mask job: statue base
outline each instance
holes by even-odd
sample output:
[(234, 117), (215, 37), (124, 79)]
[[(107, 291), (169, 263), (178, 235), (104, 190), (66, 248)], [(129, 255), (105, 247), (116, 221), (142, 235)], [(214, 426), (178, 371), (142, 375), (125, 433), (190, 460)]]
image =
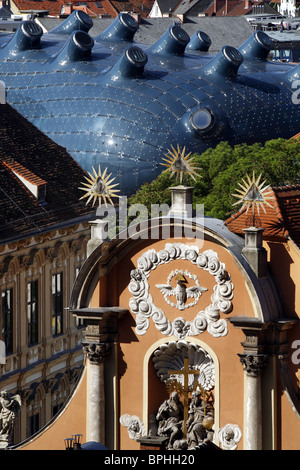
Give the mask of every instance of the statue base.
[(0, 435), (0, 450), (3, 450), (7, 448), (11, 443), (11, 441), (10, 443), (6, 436), (2, 435), (1, 437)]
[(144, 437), (136, 439), (138, 440), (136, 441), (140, 443), (140, 450), (155, 450), (162, 451), (166, 450), (166, 446), (168, 442), (169, 438), (168, 437), (152, 436), (146, 436)]

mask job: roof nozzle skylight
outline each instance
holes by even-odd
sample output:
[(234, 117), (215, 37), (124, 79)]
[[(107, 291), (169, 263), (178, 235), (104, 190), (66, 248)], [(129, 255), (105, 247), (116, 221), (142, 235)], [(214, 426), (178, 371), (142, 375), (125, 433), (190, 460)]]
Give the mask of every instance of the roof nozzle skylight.
[(65, 20), (56, 28), (49, 32), (52, 34), (70, 34), (75, 31), (85, 31), (87, 34), (93, 25), (93, 20), (84, 12), (80, 10), (76, 10)]
[(136, 46), (131, 46), (126, 49), (114, 66), (112, 67), (108, 73), (112, 80), (124, 79), (125, 78), (135, 78), (139, 77), (143, 74), (145, 66), (148, 60), (147, 56), (143, 50)]
[(197, 31), (191, 38), (186, 48), (187, 51), (196, 51), (207, 52), (212, 42), (209, 36), (205, 33), (201, 31)]
[(273, 46), (273, 42), (271, 38), (265, 33), (261, 31), (256, 31), (243, 45), (239, 47), (239, 50), (245, 59), (256, 60), (254, 59), (262, 60), (266, 60), (270, 51)]
[(94, 45), (94, 41), (92, 37), (87, 33), (83, 31), (74, 31), (68, 39), (62, 49), (55, 58), (53, 62), (57, 62), (62, 65), (72, 62), (84, 61), (90, 59), (91, 55), (91, 51)]
[(243, 57), (238, 50), (231, 46), (224, 46), (220, 52), (202, 69), (208, 74), (216, 74), (225, 78), (232, 79), (236, 77), (239, 68), (243, 61)]
[(43, 34), (42, 28), (38, 24), (33, 21), (23, 21), (17, 30), (10, 40), (2, 50), (7, 56), (7, 51), (13, 55), (17, 53), (37, 48), (40, 44), (40, 40)]
[(165, 33), (154, 45), (150, 47), (147, 51), (152, 54), (165, 55), (173, 55), (180, 56), (184, 55), (185, 49), (189, 42), (190, 38), (186, 31), (178, 25), (174, 25), (169, 28)]
[(118, 16), (105, 31), (95, 38), (96, 41), (119, 42), (125, 41), (132, 42), (135, 34), (139, 27), (137, 22), (130, 14), (126, 13), (122, 13), (118, 15)]

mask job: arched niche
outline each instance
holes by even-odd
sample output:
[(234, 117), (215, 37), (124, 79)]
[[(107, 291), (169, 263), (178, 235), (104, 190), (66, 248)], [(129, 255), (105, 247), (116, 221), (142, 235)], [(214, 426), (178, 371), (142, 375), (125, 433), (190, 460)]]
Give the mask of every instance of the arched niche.
[[(162, 382), (155, 371), (155, 367), (153, 363), (153, 355), (158, 348), (165, 344), (170, 344), (176, 342), (180, 342), (177, 337), (173, 336), (161, 339), (152, 344), (145, 354), (143, 364), (143, 416), (142, 420), (147, 434), (149, 431), (149, 419), (154, 410), (153, 405), (151, 410), (151, 403), (150, 394), (153, 389), (150, 382), (153, 380), (154, 375), (156, 375), (155, 382), (156, 390), (162, 395), (161, 403), (167, 398), (168, 394), (166, 387)], [(194, 344), (204, 351), (212, 360), (214, 368), (214, 386), (213, 390), (214, 394), (214, 443), (218, 445), (218, 441), (217, 432), (219, 428), (219, 412), (220, 390), (219, 367), (219, 361), (217, 356), (213, 349), (204, 342), (196, 338), (187, 337), (184, 341), (190, 345)]]

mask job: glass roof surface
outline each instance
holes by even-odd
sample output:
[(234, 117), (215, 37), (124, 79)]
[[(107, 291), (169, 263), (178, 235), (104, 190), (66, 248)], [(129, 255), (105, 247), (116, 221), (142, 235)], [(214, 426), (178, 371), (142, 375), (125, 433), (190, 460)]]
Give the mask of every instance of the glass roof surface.
[[(122, 14), (112, 22), (113, 28), (93, 40), (89, 34), (90, 21), (79, 23), (70, 17), (56, 30), (41, 34), (38, 27), (25, 24), (27, 33), (23, 35), (21, 24), (16, 33), (0, 35), (0, 80), (4, 81), (7, 89), (7, 102), (58, 144), (63, 146), (86, 171), (91, 171), (93, 165), (105, 164), (118, 180), (122, 194), (131, 194), (144, 182), (152, 179), (162, 171), (161, 162), (164, 154), (171, 146), (186, 145), (188, 152), (201, 152), (223, 140), (233, 145), (245, 141), (249, 143), (281, 137), (289, 138), (299, 132), (300, 118), (299, 106), (293, 102), (293, 81), (299, 76), (300, 66), (271, 63), (257, 45), (257, 33), (253, 34), (248, 43), (230, 55), (225, 48), (215, 56), (207, 52), (184, 51), (182, 38), (186, 39), (186, 33), (176, 35), (171, 27), (155, 46), (134, 43), (134, 20)], [(193, 116), (205, 116), (212, 115), (211, 126), (193, 126)], [(240, 62), (232, 59), (243, 56)]]

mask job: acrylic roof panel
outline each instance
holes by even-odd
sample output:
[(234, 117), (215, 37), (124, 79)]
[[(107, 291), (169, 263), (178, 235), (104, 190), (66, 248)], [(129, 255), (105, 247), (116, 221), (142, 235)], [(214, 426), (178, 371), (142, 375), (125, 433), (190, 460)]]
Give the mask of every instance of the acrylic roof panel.
[(270, 62), (266, 59), (273, 44), (265, 33), (256, 32), (238, 49), (226, 44), (217, 55), (209, 53), (210, 37), (201, 31), (191, 37), (178, 25), (171, 25), (162, 37), (152, 45), (139, 44), (133, 40), (139, 26), (129, 14), (121, 14), (99, 35), (93, 38), (88, 33), (94, 23), (83, 11), (76, 11), (54, 30), (43, 35), (39, 25), (31, 21), (22, 23), (14, 36), (4, 38), (0, 52), (0, 79), (6, 83), (8, 102), (55, 142), (65, 148), (87, 172), (101, 164), (116, 176), (123, 194), (132, 194), (143, 182), (151, 180), (162, 171), (162, 156), (173, 145), (185, 145), (189, 152), (201, 152), (223, 140), (229, 141), (232, 145), (243, 142), (261, 142), (281, 136), (287, 138), (299, 132), (300, 122), (299, 106), (293, 101), (294, 94), (293, 83), (299, 76), (299, 67)]

